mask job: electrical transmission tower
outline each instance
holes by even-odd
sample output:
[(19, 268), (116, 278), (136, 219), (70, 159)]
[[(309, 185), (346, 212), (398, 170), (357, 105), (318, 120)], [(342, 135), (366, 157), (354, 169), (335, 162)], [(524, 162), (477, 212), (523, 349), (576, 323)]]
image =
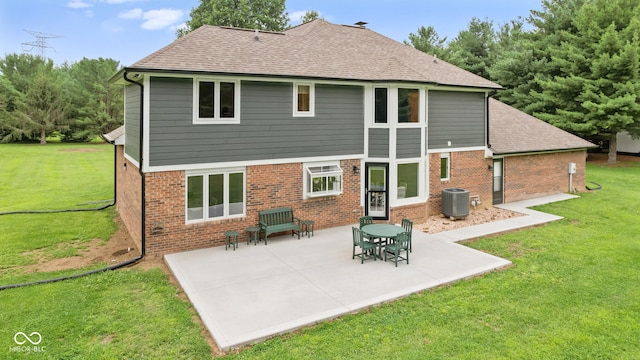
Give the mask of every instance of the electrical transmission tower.
[[(60, 38), (64, 36), (49, 34), (41, 32), (27, 30), (23, 30), (37, 38), (34, 42), (22, 43), (24, 52), (25, 51), (31, 52), (34, 48), (38, 48), (39, 54), (44, 60), (45, 57), (45, 49), (49, 48), (54, 49), (47, 43), (47, 39), (56, 38)], [(29, 50), (25, 47), (30, 47)]]

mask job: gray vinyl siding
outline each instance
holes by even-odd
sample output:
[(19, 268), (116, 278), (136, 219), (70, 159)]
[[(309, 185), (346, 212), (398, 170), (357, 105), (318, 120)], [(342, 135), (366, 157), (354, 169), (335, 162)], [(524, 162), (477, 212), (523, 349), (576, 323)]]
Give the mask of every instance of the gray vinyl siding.
[(192, 79), (152, 77), (150, 87), (150, 165), (154, 166), (276, 159), (359, 154), (364, 153), (364, 127), (363, 88), (359, 86), (315, 85), (315, 117), (293, 117), (293, 83), (278, 83), (241, 81), (240, 124), (192, 124), (193, 90)]
[(140, 109), (141, 93), (139, 85), (129, 85), (125, 87), (125, 134), (125, 153), (137, 161), (140, 162)]
[(419, 128), (412, 128), (410, 129), (398, 129), (397, 131), (396, 154), (396, 158), (400, 159), (403, 158), (415, 158), (421, 156), (421, 132)]
[[(428, 148), (433, 149), (484, 146), (486, 141), (485, 128), (486, 101), (484, 93), (474, 93), (439, 91), (428, 91)], [(452, 143), (448, 147), (448, 141)]]
[(368, 156), (376, 158), (389, 158), (389, 128), (369, 128), (369, 135)]

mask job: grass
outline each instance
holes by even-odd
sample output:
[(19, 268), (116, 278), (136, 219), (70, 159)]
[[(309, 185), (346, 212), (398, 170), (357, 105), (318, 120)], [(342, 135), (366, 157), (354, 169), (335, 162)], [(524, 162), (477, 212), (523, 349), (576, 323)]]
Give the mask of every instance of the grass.
[(231, 359), (367, 359), (371, 358), (410, 359), (640, 359), (640, 344), (637, 339), (640, 334), (640, 269), (639, 212), (640, 193), (636, 179), (640, 178), (640, 163), (612, 168), (588, 164), (588, 180), (604, 184), (603, 190), (582, 194), (580, 199), (542, 206), (539, 210), (561, 215), (566, 218), (545, 226), (479, 240), (466, 245), (512, 260), (514, 265), (509, 269), (418, 294), (353, 315), (264, 342), (227, 356)]
[[(194, 323), (189, 304), (178, 297), (178, 292), (161, 270), (144, 271), (135, 269), (123, 269), (55, 283), (0, 291), (0, 358), (7, 359), (29, 356), (57, 359), (126, 359), (144, 358), (165, 359), (197, 359), (210, 357), (211, 352), (198, 324)], [(45, 146), (37, 145), (0, 145), (0, 160), (3, 175), (0, 179), (0, 212), (24, 210), (59, 209), (99, 206), (103, 204), (85, 204), (93, 201), (113, 198), (113, 147), (105, 145), (76, 145), (50, 144)], [(49, 259), (75, 255), (84, 242), (97, 238), (106, 240), (117, 230), (114, 222), (115, 210), (111, 209), (101, 211), (0, 216), (0, 285), (20, 283), (72, 275), (102, 267), (106, 264), (95, 264), (87, 268), (33, 274), (23, 273), (21, 266), (35, 262), (37, 257), (31, 253), (37, 250)], [(17, 352), (14, 334), (39, 332), (44, 340), (37, 347), (27, 342)]]
[[(55, 210), (97, 207), (110, 203), (91, 204), (91, 202), (113, 199), (113, 147), (109, 145), (75, 145), (49, 144), (44, 146), (40, 145), (1, 145), (0, 162), (4, 176), (0, 177), (0, 212), (40, 210)], [(97, 239), (107, 240), (117, 229), (114, 222), (115, 210), (109, 209), (101, 212), (78, 212), (43, 214), (17, 214), (0, 216), (0, 243), (2, 247), (0, 254), (0, 284), (11, 283), (16, 275), (24, 280), (19, 271), (19, 266), (36, 263), (38, 258), (31, 251), (41, 249), (46, 258), (76, 255), (76, 248), (67, 247), (61, 254), (59, 245), (71, 242), (80, 243)], [(37, 278), (41, 275), (35, 274), (31, 278)]]
[[(269, 340), (226, 355), (230, 359), (634, 359), (640, 358), (640, 302), (640, 251), (639, 192), (640, 163), (629, 163), (619, 167), (602, 167), (588, 163), (588, 180), (604, 184), (601, 190), (580, 194), (582, 198), (538, 207), (543, 211), (561, 215), (564, 219), (544, 226), (475, 241), (466, 245), (512, 260), (513, 267), (425, 292)], [(212, 357), (199, 325), (194, 323), (189, 305), (178, 297), (178, 291), (160, 270), (125, 269), (57, 283), (2, 291), (0, 297), (0, 358), (23, 358), (25, 354), (10, 351), (16, 332), (40, 332), (46, 351), (34, 357), (75, 359), (174, 358), (204, 359)], [(20, 256), (22, 249), (33, 249), (31, 238), (53, 239), (50, 245), (64, 254), (64, 243), (91, 237), (79, 232), (82, 227), (64, 214), (56, 214), (36, 226), (30, 226), (28, 218), (6, 220), (0, 215), (0, 245), (10, 253), (9, 260)], [(79, 203), (71, 195), (79, 192), (60, 192), (48, 205)], [(111, 194), (111, 170), (97, 179), (106, 196)], [(4, 178), (0, 180), (0, 197), (21, 190), (20, 182), (8, 187)], [(5, 157), (6, 149), (15, 153), (2, 161), (15, 157), (23, 149), (4, 145), (0, 149), (0, 157)], [(0, 277), (3, 281), (28, 279), (28, 275), (4, 274)], [(62, 227), (57, 236), (43, 236), (38, 233), (49, 224), (47, 232)], [(7, 221), (19, 229), (10, 237), (6, 236)], [(73, 171), (79, 167), (69, 167), (67, 179), (83, 178)], [(66, 271), (37, 276), (58, 276), (71, 273)], [(94, 161), (85, 162), (75, 159), (90, 169)], [(84, 221), (104, 221), (93, 212), (95, 217)], [(23, 172), (20, 166), (13, 165), (13, 172)], [(27, 245), (12, 240), (21, 236)], [(104, 154), (103, 162), (109, 164), (109, 154)], [(3, 211), (14, 210), (2, 202)], [(105, 223), (114, 215), (108, 211)], [(23, 205), (33, 206), (27, 199)]]

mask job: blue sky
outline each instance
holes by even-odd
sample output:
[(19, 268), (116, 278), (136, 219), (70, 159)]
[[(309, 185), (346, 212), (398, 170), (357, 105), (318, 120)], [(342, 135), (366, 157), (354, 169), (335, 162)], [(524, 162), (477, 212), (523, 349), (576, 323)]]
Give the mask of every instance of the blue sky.
[[(45, 49), (45, 55), (53, 59), (55, 64), (59, 65), (66, 61), (72, 63), (84, 58), (112, 58), (124, 65), (130, 65), (175, 40), (176, 29), (189, 19), (189, 11), (199, 4), (197, 0), (0, 0), (0, 54), (28, 52), (39, 54), (39, 49), (22, 43), (35, 43), (37, 38), (24, 30), (59, 36), (58, 38), (49, 38), (45, 41), (51, 48)], [(341, 24), (353, 24), (359, 21), (366, 21), (370, 29), (398, 41), (405, 40), (421, 26), (433, 26), (441, 37), (452, 39), (462, 30), (466, 29), (472, 17), (493, 20), (495, 24), (502, 24), (519, 17), (527, 18), (531, 9), (541, 9), (541, 0), (286, 0), (287, 11), (293, 25), (298, 24), (300, 16), (307, 10), (312, 9), (318, 11), (322, 17), (331, 22)]]

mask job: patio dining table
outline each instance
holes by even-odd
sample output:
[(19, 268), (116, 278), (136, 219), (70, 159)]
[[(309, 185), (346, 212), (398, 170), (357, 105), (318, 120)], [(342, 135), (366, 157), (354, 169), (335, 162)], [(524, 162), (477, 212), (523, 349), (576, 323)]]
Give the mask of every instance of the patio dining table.
[[(392, 241), (401, 233), (405, 231), (401, 226), (390, 224), (370, 224), (363, 226), (361, 230), (364, 232), (366, 237), (371, 238), (383, 238)], [(386, 245), (386, 241), (382, 242), (381, 241), (378, 258), (382, 259), (382, 245)]]

